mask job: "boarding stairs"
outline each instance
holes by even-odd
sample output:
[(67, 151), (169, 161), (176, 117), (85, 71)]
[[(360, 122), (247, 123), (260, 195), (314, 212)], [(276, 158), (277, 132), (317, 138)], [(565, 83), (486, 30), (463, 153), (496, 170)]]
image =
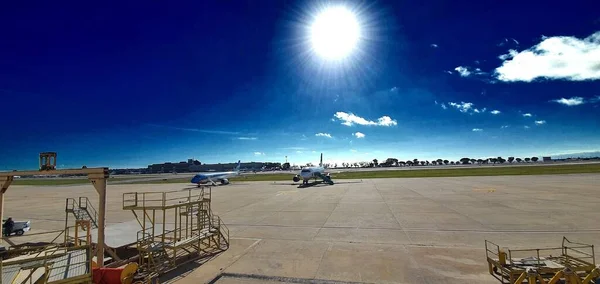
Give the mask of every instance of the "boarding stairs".
[(78, 199), (72, 198), (66, 198), (66, 204), (65, 211), (67, 215), (72, 214), (78, 220), (89, 220), (91, 224), (92, 229), (98, 228), (98, 214), (96, 210), (91, 203), (87, 197), (79, 197)]
[(330, 176), (321, 174), (322, 173), (317, 172), (315, 173), (317, 177), (321, 178), (324, 182), (330, 184), (328, 185), (332, 185), (335, 183), (331, 180)]
[[(210, 204), (211, 200), (210, 188), (204, 189), (198, 190), (180, 191), (157, 193), (124, 193), (124, 200), (123, 209), (132, 211), (143, 230), (137, 231), (137, 246), (140, 256), (140, 269), (150, 274), (163, 274), (179, 265), (182, 261), (210, 256), (229, 249), (229, 230), (219, 216), (213, 214)], [(175, 219), (175, 223), (164, 224), (161, 218), (154, 218), (168, 212), (174, 212)]]

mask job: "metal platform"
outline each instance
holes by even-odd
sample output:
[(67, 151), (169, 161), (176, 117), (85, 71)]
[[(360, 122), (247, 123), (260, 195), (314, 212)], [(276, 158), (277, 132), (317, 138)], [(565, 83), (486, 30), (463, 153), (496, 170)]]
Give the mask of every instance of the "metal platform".
[(485, 244), (489, 273), (502, 283), (508, 283), (512, 284), (521, 283), (547, 283), (551, 284), (564, 282), (569, 283), (599, 283), (600, 272), (600, 268), (596, 266), (595, 257), (594, 246), (580, 243), (572, 242), (564, 237), (560, 247), (525, 249), (501, 249), (499, 245), (486, 240)]
[(28, 278), (34, 283), (43, 277), (47, 277), (44, 283), (50, 283), (61, 280), (77, 278), (90, 278), (90, 266), (89, 261), (91, 255), (89, 249), (78, 249), (70, 251), (62, 249), (50, 250), (41, 255), (35, 257), (27, 256), (3, 261), (2, 268), (2, 283), (20, 283)]
[[(105, 243), (108, 247), (115, 248), (123, 247), (133, 245), (135, 245), (138, 239), (138, 232), (140, 229), (140, 223), (136, 220), (132, 220), (130, 221), (108, 225), (105, 229)], [(154, 225), (155, 235), (159, 235), (163, 230), (163, 224), (159, 223)], [(98, 229), (92, 229), (91, 234), (93, 243), (97, 243), (96, 233)], [(172, 230), (176, 227), (172, 224), (167, 223), (165, 226), (165, 230)], [(147, 227), (152, 227), (153, 224), (147, 223)]]

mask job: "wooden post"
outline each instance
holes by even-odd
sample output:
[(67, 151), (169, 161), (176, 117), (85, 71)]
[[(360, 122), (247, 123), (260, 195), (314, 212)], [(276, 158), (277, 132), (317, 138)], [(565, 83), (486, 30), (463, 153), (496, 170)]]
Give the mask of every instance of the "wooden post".
[[(0, 223), (4, 218), (3, 212), (4, 206), (4, 195), (12, 182), (13, 178), (13, 176), (6, 176), (2, 179), (0, 179)], [(2, 238), (0, 238), (0, 243), (2, 242)]]
[[(98, 209), (99, 210), (98, 223), (97, 249), (96, 254), (98, 267), (104, 267), (104, 257), (105, 235), (106, 197), (106, 177), (99, 178), (95, 178), (89, 177), (92, 183), (97, 191), (99, 196), (99, 200)], [(106, 171), (106, 175), (108, 175), (108, 171)]]

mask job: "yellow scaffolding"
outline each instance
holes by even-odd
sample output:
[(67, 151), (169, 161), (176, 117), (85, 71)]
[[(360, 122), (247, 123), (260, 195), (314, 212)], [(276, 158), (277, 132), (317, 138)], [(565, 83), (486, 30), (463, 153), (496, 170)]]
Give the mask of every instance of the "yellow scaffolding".
[[(0, 172), (0, 220), (3, 220), (4, 201), (5, 195), (15, 176), (54, 175), (74, 175), (85, 174), (88, 178), (98, 193), (99, 201), (97, 208), (98, 209), (97, 224), (98, 228), (97, 235), (97, 244), (104, 244), (105, 212), (106, 214), (106, 181), (109, 177), (109, 172), (108, 168), (93, 168), (71, 169), (56, 169), (56, 160), (57, 154), (54, 152), (44, 152), (39, 154), (40, 164), (39, 170), (22, 171)], [(99, 266), (104, 266), (104, 245), (98, 245), (95, 252)]]
[(202, 188), (165, 192), (132, 192), (123, 194), (123, 209), (132, 211), (141, 228), (137, 233), (137, 247), (139, 254), (140, 271), (149, 275), (160, 275), (175, 268), (184, 263), (216, 254), (228, 249), (229, 245), (229, 230), (219, 217), (213, 214), (211, 210), (211, 187), (200, 187)]
[(486, 255), (489, 273), (502, 283), (518, 284), (525, 283), (531, 284), (534, 283), (546, 284), (565, 283), (578, 283), (582, 284), (599, 283), (600, 271), (600, 267), (596, 266), (595, 259), (594, 245), (572, 242), (565, 237), (563, 238), (561, 247), (542, 248), (532, 249), (501, 249), (499, 245), (485, 240)]
[[(93, 258), (90, 231), (90, 222), (83, 220), (77, 220), (74, 227), (68, 227), (63, 231), (44, 232), (39, 234), (59, 233), (52, 242), (41, 246), (12, 246), (7, 253), (9, 259), (5, 259), (0, 262), (0, 275), (2, 275), (2, 281), (10, 281), (7, 283), (92, 283), (92, 260)], [(74, 229), (74, 236), (69, 235), (70, 229)], [(84, 236), (79, 236), (82, 228), (85, 232)], [(62, 238), (62, 242), (55, 242)]]

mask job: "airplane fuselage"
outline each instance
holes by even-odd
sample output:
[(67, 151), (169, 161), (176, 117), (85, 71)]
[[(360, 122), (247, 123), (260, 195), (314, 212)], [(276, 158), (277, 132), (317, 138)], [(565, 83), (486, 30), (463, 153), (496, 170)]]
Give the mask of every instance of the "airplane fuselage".
[(229, 183), (228, 178), (232, 177), (237, 175), (237, 172), (222, 172), (218, 173), (201, 173), (196, 175), (192, 178), (191, 183), (198, 184), (205, 184), (211, 182), (211, 181), (216, 182), (220, 182), (223, 184), (227, 184)]
[(302, 179), (306, 181), (312, 178), (316, 178), (317, 177), (317, 173), (324, 174), (325, 171), (323, 167), (306, 167), (301, 170), (300, 175), (302, 178)]
[(209, 172), (196, 174), (191, 180), (190, 182), (198, 185), (202, 184), (220, 182), (224, 185), (229, 183), (229, 178), (233, 176), (238, 176), (240, 168), (240, 161), (238, 161), (238, 164), (234, 171), (220, 172)]

